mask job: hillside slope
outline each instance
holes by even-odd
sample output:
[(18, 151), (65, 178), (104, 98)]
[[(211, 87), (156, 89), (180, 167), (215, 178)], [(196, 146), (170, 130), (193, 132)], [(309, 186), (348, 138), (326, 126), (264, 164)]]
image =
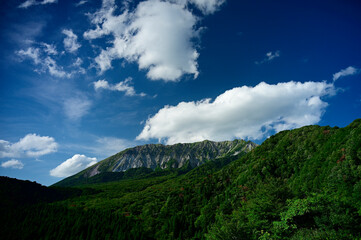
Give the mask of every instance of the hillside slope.
[[(261, 145), (238, 159), (228, 155), (206, 163), (182, 175), (171, 175), (149, 178), (87, 185), (95, 190), (94, 194), (75, 197), (36, 208), (27, 208), (27, 211), (10, 209), (2, 216), (10, 216), (14, 220), (9, 222), (7, 218), (0, 219), (4, 236), (13, 236), (9, 239), (182, 239), (330, 239), (361, 239), (361, 118), (344, 128), (312, 126), (281, 132), (269, 138)], [(17, 225), (11, 225), (15, 222), (22, 222), (22, 227), (20, 232)], [(42, 226), (37, 229), (32, 226)]]

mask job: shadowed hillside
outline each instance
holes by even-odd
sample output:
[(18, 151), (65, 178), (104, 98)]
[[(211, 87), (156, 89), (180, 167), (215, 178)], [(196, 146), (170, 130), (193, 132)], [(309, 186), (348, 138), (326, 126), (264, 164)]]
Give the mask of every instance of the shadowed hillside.
[[(87, 184), (78, 189), (91, 188), (96, 192), (69, 198), (51, 203), (36, 204), (31, 207), (9, 209), (1, 218), (2, 230), (1, 234), (11, 239), (190, 239), (361, 239), (361, 120), (356, 120), (345, 128), (312, 126), (281, 132), (267, 139), (263, 144), (241, 157), (229, 155), (208, 162), (184, 174), (180, 174), (176, 171), (145, 178), (126, 179), (104, 183)], [(14, 222), (22, 222), (21, 232)], [(8, 222), (4, 216), (10, 217), (12, 221)]]

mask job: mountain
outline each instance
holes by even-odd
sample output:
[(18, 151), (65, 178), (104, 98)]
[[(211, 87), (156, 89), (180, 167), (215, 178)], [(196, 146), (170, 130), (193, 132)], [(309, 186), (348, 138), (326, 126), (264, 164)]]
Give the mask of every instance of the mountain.
[[(265, 140), (260, 146), (241, 156), (230, 153), (203, 164), (183, 174), (153, 175), (152, 177), (128, 179), (103, 183), (80, 185), (75, 189), (94, 189), (79, 196), (75, 195), (64, 200), (21, 208), (13, 207), (5, 208), (0, 216), (0, 235), (5, 239), (194, 239), (209, 240), (232, 239), (338, 239), (361, 239), (361, 118), (343, 128), (324, 126), (308, 126), (292, 130), (283, 131)], [(0, 195), (1, 200), (7, 199), (8, 195)]]
[[(55, 184), (55, 186), (71, 186), (88, 183), (103, 182), (124, 179), (124, 171), (129, 178), (151, 173), (151, 169), (187, 169), (189, 170), (201, 165), (208, 161), (222, 157), (236, 155), (240, 156), (254, 149), (258, 145), (250, 141), (238, 140), (231, 141), (215, 142), (206, 140), (201, 142), (170, 145), (154, 144), (148, 144), (127, 149), (116, 154), (82, 171)], [(129, 171), (131, 169), (138, 169)]]

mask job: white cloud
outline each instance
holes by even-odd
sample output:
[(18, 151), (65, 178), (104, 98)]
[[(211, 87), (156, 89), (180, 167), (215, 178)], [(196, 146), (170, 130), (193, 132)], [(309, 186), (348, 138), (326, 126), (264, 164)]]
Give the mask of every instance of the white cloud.
[(95, 82), (93, 82), (94, 86), (95, 91), (96, 90), (103, 89), (111, 89), (113, 88), (109, 85), (108, 81), (104, 80), (99, 80)]
[(88, 113), (89, 110), (92, 104), (92, 102), (87, 98), (83, 96), (79, 97), (73, 97), (69, 98), (64, 101), (64, 111), (67, 117), (71, 120), (78, 120)]
[(21, 161), (13, 159), (10, 160), (5, 162), (2, 162), (1, 167), (6, 168), (21, 169), (25, 166), (24, 165)]
[(73, 66), (78, 67), (80, 67), (81, 66), (83, 62), (81, 58), (78, 57), (73, 64)]
[(188, 0), (188, 2), (195, 4), (196, 7), (200, 9), (203, 13), (204, 14), (211, 14), (218, 10), (221, 5), (226, 1), (224, 0)]
[(57, 151), (58, 144), (55, 142), (54, 138), (47, 136), (41, 136), (34, 134), (28, 134), (23, 138), (21, 138), (18, 142), (14, 143), (9, 142), (4, 140), (0, 140), (0, 158), (9, 157), (37, 157), (52, 153)]
[(271, 61), (276, 58), (280, 57), (280, 51), (278, 50), (274, 52), (271, 52), (273, 51), (266, 53), (266, 57), (262, 60), (261, 61), (257, 61), (254, 63), (259, 64), (260, 64)]
[(85, 74), (86, 72), (86, 70), (82, 67), (80, 66), (83, 64), (83, 60), (82, 59), (78, 57), (72, 65), (72, 67), (76, 68), (76, 71), (74, 71), (82, 74)]
[(16, 54), (23, 58), (29, 58), (33, 60), (35, 64), (40, 64), (41, 60), (40, 59), (40, 50), (37, 48), (30, 47), (25, 51), (26, 50), (22, 50), (16, 51)]
[(60, 68), (55, 61), (55, 60), (48, 56), (49, 57), (46, 57), (43, 63), (43, 66), (49, 71), (50, 75), (57, 77), (63, 78), (65, 77), (69, 78), (71, 77), (71, 73), (68, 73), (63, 70), (61, 66)]
[(345, 69), (343, 69), (338, 72), (334, 74), (333, 75), (333, 81), (335, 81), (342, 77), (345, 77), (346, 76), (358, 74), (360, 71), (361, 70), (354, 67), (350, 66)]
[(65, 50), (71, 53), (75, 53), (81, 46), (77, 41), (77, 39), (78, 37), (74, 34), (72, 30), (65, 29), (61, 32), (66, 35), (66, 37), (63, 42)]
[(104, 89), (113, 91), (117, 91), (124, 92), (126, 96), (138, 96), (136, 95), (142, 96), (146, 96), (146, 94), (144, 93), (137, 94), (134, 89), (134, 87), (129, 85), (132, 81), (132, 78), (128, 77), (125, 81), (122, 81), (114, 85), (109, 84), (106, 80), (98, 80), (98, 81), (93, 83), (94, 85), (94, 89), (97, 90)]
[(197, 64), (198, 52), (195, 50), (193, 40), (198, 37), (198, 32), (196, 29), (196, 25), (198, 18), (182, 4), (154, 0), (144, 1), (139, 3), (134, 11), (125, 10), (122, 14), (114, 17), (114, 12), (116, 8), (115, 4), (113, 0), (103, 0), (102, 8), (90, 17), (92, 22), (97, 27), (84, 33), (84, 38), (89, 39), (99, 38), (105, 35), (111, 34), (115, 38), (112, 46), (102, 50), (95, 61), (99, 66), (101, 73), (111, 68), (111, 62), (115, 59), (125, 59), (131, 62), (138, 62), (139, 68), (147, 71), (147, 77), (153, 80), (176, 81), (184, 74), (193, 74), (196, 79), (198, 73)]
[(196, 37), (196, 33), (193, 29), (196, 23), (196, 18), (188, 11), (178, 5), (157, 1), (147, 1), (138, 5), (135, 15), (135, 19), (130, 26), (130, 30), (136, 33), (129, 43), (129, 47), (126, 52), (127, 57), (138, 61), (140, 69), (148, 69), (147, 77), (153, 80), (161, 79), (172, 81), (176, 80), (185, 73), (193, 74), (196, 78), (198, 74), (196, 60), (199, 54), (192, 46), (191, 39)]
[[(42, 57), (41, 50), (38, 48), (30, 47), (26, 50), (27, 51), (23, 50), (16, 51), (16, 54), (22, 58), (21, 60), (24, 60), (24, 58), (28, 58), (32, 60), (33, 61), (35, 65), (39, 65), (41, 69), (35, 69), (36, 72), (43, 72), (48, 71), (50, 75), (57, 77), (63, 78), (65, 77), (70, 78), (72, 74), (67, 72), (63, 70), (63, 68), (58, 66), (56, 62), (52, 57), (48, 56), (44, 57), (43, 55)], [(54, 51), (56, 51), (49, 44), (49, 47), (44, 50), (46, 53), (54, 55)]]
[(254, 87), (245, 86), (232, 89), (223, 93), (214, 100), (208, 99), (196, 102), (182, 102), (175, 106), (166, 106), (158, 111), (156, 114), (148, 119), (142, 132), (137, 136), (137, 140), (147, 140), (152, 138), (159, 139), (161, 141), (165, 140), (167, 144), (183, 142), (192, 142), (201, 141), (206, 139), (218, 141), (225, 140), (229, 140), (233, 138), (254, 139), (261, 139), (274, 131), (278, 132), (282, 130), (300, 127), (306, 125), (318, 123), (328, 103), (321, 100), (321, 97), (329, 95), (334, 92), (334, 86), (325, 82), (311, 82), (301, 83), (292, 81), (275, 85), (271, 85), (263, 82)]
[(85, 156), (85, 155), (76, 154), (71, 158), (70, 158), (63, 162), (55, 168), (51, 170), (50, 171), (50, 175), (56, 177), (67, 177), (77, 173), (82, 170), (93, 165), (97, 163), (97, 159), (95, 158), (90, 158)]
[(88, 2), (87, 0), (80, 0), (77, 4), (76, 2), (76, 6), (80, 6)]
[(58, 53), (56, 49), (56, 46), (52, 44), (42, 43), (40, 44), (46, 49), (44, 50), (47, 54), (52, 55), (57, 55)]
[(58, 1), (56, 0), (46, 0), (40, 1), (32, 0), (28, 0), (24, 2), (17, 7), (22, 8), (27, 8), (31, 6), (38, 5), (43, 5), (51, 3), (55, 3)]

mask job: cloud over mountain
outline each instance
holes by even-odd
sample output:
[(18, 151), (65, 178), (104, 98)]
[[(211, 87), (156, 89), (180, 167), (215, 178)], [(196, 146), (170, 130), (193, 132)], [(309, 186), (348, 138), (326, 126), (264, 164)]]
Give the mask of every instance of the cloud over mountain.
[(282, 130), (295, 128), (307, 125), (318, 123), (327, 105), (321, 98), (333, 93), (334, 89), (334, 85), (324, 82), (307, 82), (303, 83), (291, 81), (272, 85), (262, 82), (254, 87), (243, 86), (231, 89), (218, 96), (213, 102), (211, 99), (206, 99), (196, 102), (182, 102), (175, 106), (166, 106), (160, 110), (146, 121), (143, 131), (138, 135), (137, 140), (148, 140), (152, 138), (163, 140), (168, 144), (183, 142), (192, 142), (201, 141), (206, 139), (218, 141), (231, 139), (235, 137), (245, 139), (260, 139), (267, 136), (273, 131), (278, 132)]
[(51, 170), (50, 171), (50, 175), (56, 177), (67, 177), (76, 173), (84, 169), (97, 163), (97, 159), (95, 158), (86, 157), (85, 155), (76, 154), (71, 158), (70, 158), (63, 162), (55, 168)]

